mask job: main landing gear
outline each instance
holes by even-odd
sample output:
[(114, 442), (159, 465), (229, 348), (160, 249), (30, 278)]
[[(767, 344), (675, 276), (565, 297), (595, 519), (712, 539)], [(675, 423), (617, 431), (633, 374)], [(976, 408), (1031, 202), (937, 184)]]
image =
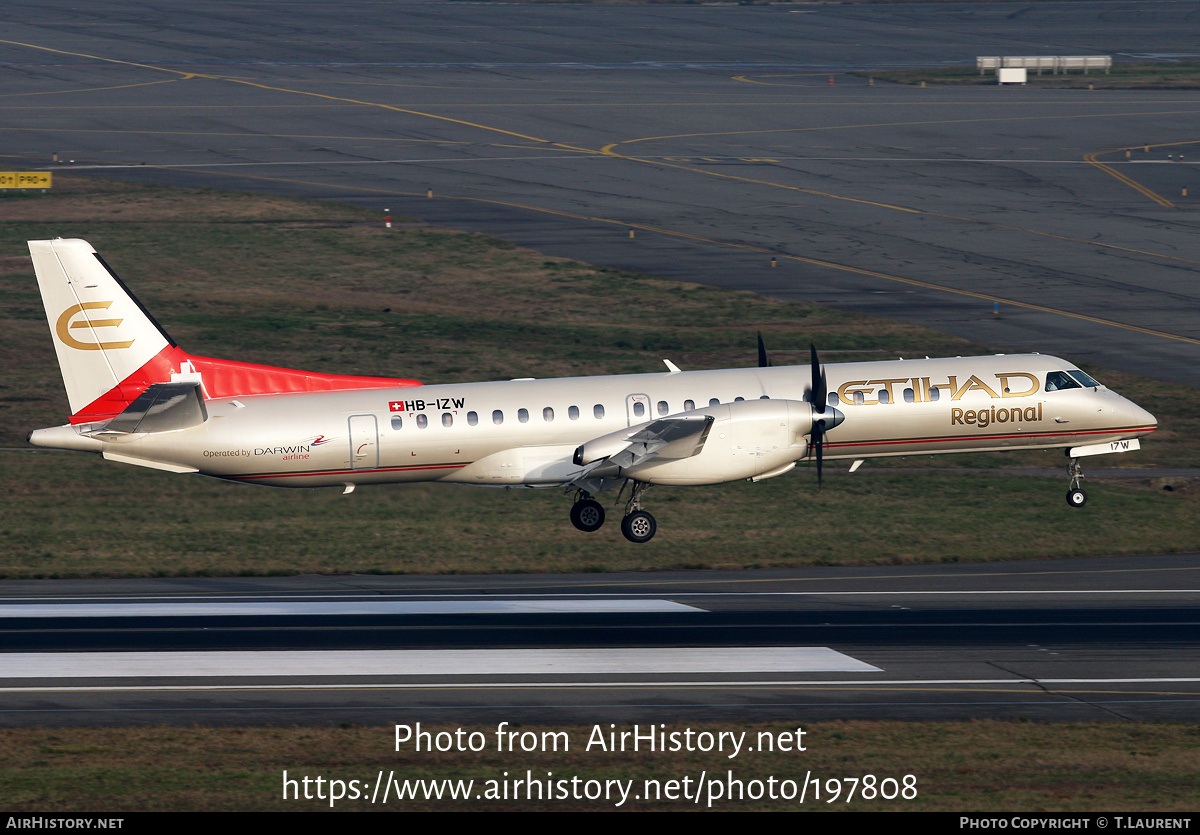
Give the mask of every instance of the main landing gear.
[[(642, 543), (649, 541), (656, 534), (657, 526), (655, 518), (641, 507), (641, 496), (650, 485), (639, 482), (633, 482), (632, 494), (626, 506), (626, 511), (621, 523), (622, 534), (631, 542)], [(578, 529), (585, 532), (595, 532), (605, 523), (605, 512), (603, 506), (588, 493), (581, 490), (576, 495), (576, 499), (570, 511), (571, 522)]]
[(580, 492), (570, 511), (570, 518), (573, 525), (578, 529), (585, 532), (593, 532), (597, 530), (605, 523), (605, 512), (602, 505), (593, 499), (586, 493)]
[(1080, 466), (1077, 459), (1073, 458), (1069, 461), (1068, 472), (1070, 479), (1069, 489), (1066, 496), (1067, 503), (1072, 507), (1078, 508), (1082, 507), (1086, 504), (1087, 498), (1086, 494), (1081, 488), (1081, 482), (1084, 477)]
[(656, 520), (649, 512), (642, 510), (636, 510), (623, 517), (621, 527), (623, 535), (630, 541), (636, 543), (643, 543), (648, 541), (656, 534)]
[(632, 484), (632, 490), (621, 525), (623, 535), (630, 541), (636, 543), (646, 543), (656, 534), (657, 526), (655, 518), (641, 507), (641, 497), (651, 484), (643, 482), (626, 482)]

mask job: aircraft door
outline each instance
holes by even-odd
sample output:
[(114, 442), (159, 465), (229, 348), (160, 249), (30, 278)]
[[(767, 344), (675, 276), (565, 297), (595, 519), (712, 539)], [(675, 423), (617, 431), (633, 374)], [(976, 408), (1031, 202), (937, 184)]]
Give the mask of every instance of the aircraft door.
[(651, 419), (650, 398), (644, 394), (632, 394), (627, 397), (627, 425), (631, 426), (645, 422)]
[(377, 418), (373, 415), (356, 415), (349, 418), (349, 427), (351, 462), (351, 469), (370, 469), (379, 467), (378, 436)]

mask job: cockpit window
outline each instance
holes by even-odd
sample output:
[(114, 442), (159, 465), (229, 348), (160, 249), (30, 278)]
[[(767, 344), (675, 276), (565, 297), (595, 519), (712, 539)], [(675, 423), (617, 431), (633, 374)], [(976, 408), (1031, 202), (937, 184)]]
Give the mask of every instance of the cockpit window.
[(1100, 385), (1096, 380), (1080, 370), (1068, 370), (1068, 374), (1080, 383), (1083, 387), (1099, 387)]
[(1046, 379), (1045, 388), (1046, 392), (1082, 387), (1081, 383), (1074, 379), (1065, 372), (1059, 371), (1048, 372)]

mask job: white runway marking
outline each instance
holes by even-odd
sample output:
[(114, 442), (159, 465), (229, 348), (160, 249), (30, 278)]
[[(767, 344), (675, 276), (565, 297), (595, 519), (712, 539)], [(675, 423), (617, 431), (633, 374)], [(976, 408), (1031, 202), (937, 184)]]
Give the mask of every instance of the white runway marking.
[(671, 647), (663, 648), (323, 651), (103, 652), (0, 653), (0, 678), (194, 677), (227, 676), (365, 676), (636, 674), (786, 673), (807, 672), (882, 672), (878, 668), (824, 647)]
[(437, 614), (635, 613), (702, 612), (700, 608), (662, 599), (520, 600), (492, 599), (463, 600), (381, 601), (377, 599), (348, 602), (271, 601), (255, 602), (231, 601), (224, 602), (42, 603), (0, 605), (0, 618), (133, 617), (295, 615), (414, 615)]

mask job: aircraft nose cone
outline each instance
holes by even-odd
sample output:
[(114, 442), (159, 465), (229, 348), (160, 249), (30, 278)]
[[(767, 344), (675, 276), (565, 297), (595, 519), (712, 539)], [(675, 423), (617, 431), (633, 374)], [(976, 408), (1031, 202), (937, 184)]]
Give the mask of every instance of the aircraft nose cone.
[(1140, 427), (1152, 427), (1156, 428), (1158, 424), (1156, 417), (1142, 407), (1131, 401), (1125, 400), (1124, 416), (1129, 421), (1131, 426)]

